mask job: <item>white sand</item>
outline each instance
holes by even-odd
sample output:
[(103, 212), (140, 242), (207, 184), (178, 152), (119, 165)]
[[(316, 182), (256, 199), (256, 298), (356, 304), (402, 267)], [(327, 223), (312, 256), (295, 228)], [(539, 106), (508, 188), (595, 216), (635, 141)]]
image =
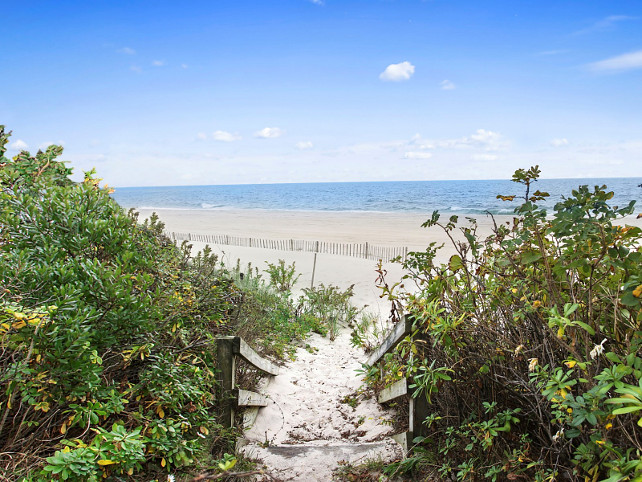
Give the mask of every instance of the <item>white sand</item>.
[[(181, 210), (164, 209), (156, 211), (168, 231), (201, 234), (226, 234), (235, 236), (268, 239), (297, 239), (313, 241), (356, 243), (368, 242), (373, 245), (407, 247), (412, 250), (424, 250), (431, 242), (445, 245), (438, 253), (437, 261), (445, 263), (454, 252), (452, 245), (440, 227), (422, 228), (421, 224), (432, 214), (284, 211), (254, 210)], [(377, 262), (369, 260), (321, 253), (317, 255), (315, 283), (332, 284), (346, 290), (353, 283), (355, 295), (353, 301), (356, 306), (368, 305), (368, 310), (386, 316), (389, 311), (389, 303), (378, 298), (382, 291), (375, 286)], [(235, 265), (238, 258), (245, 264), (249, 262), (262, 271), (266, 266), (265, 261), (275, 263), (282, 258), (289, 264), (295, 261), (298, 272), (303, 273), (296, 288), (310, 287), (314, 260), (314, 253), (218, 245), (210, 245), (212, 249), (230, 266)], [(487, 236), (492, 232), (493, 220), (490, 216), (476, 216), (479, 236)], [(399, 281), (403, 273), (399, 264), (387, 263), (383, 266), (388, 274), (387, 278), (389, 285)], [(513, 216), (495, 216), (494, 223), (510, 223)], [(626, 224), (642, 226), (642, 219), (626, 218)], [(151, 215), (152, 210), (140, 210), (140, 220)], [(202, 249), (206, 244), (193, 242), (194, 249)], [(462, 240), (462, 234), (455, 230), (452, 234), (457, 239)], [(459, 216), (460, 226), (466, 223), (465, 216)], [(442, 216), (441, 222), (447, 222), (447, 216)]]
[[(423, 250), (432, 242), (447, 244), (439, 253), (438, 260), (444, 262), (455, 252), (440, 227), (422, 228), (421, 224), (427, 220), (430, 214), (378, 213), (283, 211), (239, 210), (176, 210), (164, 209), (156, 211), (168, 231), (199, 234), (226, 234), (234, 236), (270, 239), (294, 239), (331, 242), (356, 243), (368, 242), (372, 245), (406, 247), (412, 250)], [(321, 253), (317, 256), (314, 283), (332, 284), (344, 290), (354, 284), (353, 304), (358, 307), (368, 306), (367, 310), (386, 318), (390, 308), (389, 302), (380, 298), (381, 290), (376, 287), (377, 273), (377, 262), (358, 258)], [(280, 258), (290, 264), (295, 261), (297, 270), (302, 275), (296, 287), (300, 289), (311, 285), (315, 253), (286, 251), (210, 244), (211, 249), (229, 266), (234, 266), (239, 258), (244, 266), (249, 263), (263, 271), (267, 262), (277, 263)], [(403, 272), (399, 264), (385, 262), (386, 278), (390, 285), (400, 280)], [(479, 231), (485, 235), (491, 233), (492, 221), (490, 217), (478, 217)], [(152, 210), (140, 210), (140, 220), (150, 215)], [(202, 249), (206, 243), (192, 242), (196, 251)], [(497, 222), (507, 222), (511, 217), (496, 217)], [(460, 233), (454, 233), (457, 239), (461, 239)]]
[[(261, 410), (255, 424), (245, 435), (251, 443), (242, 449), (246, 456), (263, 462), (271, 474), (285, 480), (318, 481), (330, 480), (332, 472), (341, 461), (357, 464), (372, 460), (392, 461), (403, 456), (402, 448), (384, 436), (391, 433), (390, 420), (394, 415), (383, 410), (369, 392), (359, 392), (362, 383), (356, 372), (366, 358), (364, 354), (350, 345), (349, 330), (344, 329), (334, 342), (315, 334), (307, 340), (311, 349), (299, 348), (296, 353), (296, 360), (289, 364), (261, 390), (269, 399), (269, 404)], [(373, 445), (382, 440), (385, 444)]]

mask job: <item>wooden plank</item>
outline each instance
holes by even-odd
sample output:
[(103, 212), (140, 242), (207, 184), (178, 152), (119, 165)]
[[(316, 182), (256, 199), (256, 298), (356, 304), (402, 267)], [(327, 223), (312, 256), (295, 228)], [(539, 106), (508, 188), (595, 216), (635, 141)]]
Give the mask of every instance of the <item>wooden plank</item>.
[(244, 410), (243, 415), (243, 426), (244, 430), (249, 430), (254, 424), (257, 418), (259, 410), (259, 407), (249, 407)]
[(403, 319), (398, 323), (395, 326), (387, 336), (382, 344), (371, 354), (366, 363), (370, 366), (375, 365), (383, 356), (394, 348), (405, 336), (411, 332), (412, 326), (412, 320), (408, 317), (404, 315)]
[(237, 407), (263, 407), (268, 405), (268, 400), (265, 396), (255, 392), (239, 389), (237, 391)]
[[(423, 423), (430, 414), (431, 412), (429, 404), (424, 393), (410, 398), (409, 409), (409, 429), (412, 433), (413, 437), (422, 436), (427, 436), (427, 428)], [(411, 395), (414, 390), (411, 390)]]
[(410, 447), (412, 447), (412, 443), (413, 437), (411, 432), (408, 431), (403, 433), (392, 435), (391, 438), (402, 446), (404, 453), (407, 453)]
[(278, 366), (267, 360), (261, 357), (242, 339), (236, 336), (235, 353), (253, 366), (264, 372), (274, 376), (278, 375), (279, 371)]
[(399, 380), (383, 390), (381, 392), (378, 397), (378, 402), (381, 404), (386, 403), (393, 400), (408, 394), (408, 382), (407, 378), (402, 378), (404, 379)]
[(235, 413), (235, 406), (233, 390), (234, 388), (236, 367), (235, 363), (234, 348), (235, 343), (238, 337), (219, 337), (217, 340), (217, 351), (218, 379), (221, 389), (221, 402), (220, 423), (225, 427), (232, 427)]

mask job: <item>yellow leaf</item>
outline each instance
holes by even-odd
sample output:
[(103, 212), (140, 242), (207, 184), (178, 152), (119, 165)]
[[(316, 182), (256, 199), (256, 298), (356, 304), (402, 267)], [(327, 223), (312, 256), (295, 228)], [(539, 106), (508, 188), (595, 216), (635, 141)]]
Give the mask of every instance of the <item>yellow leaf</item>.
[(161, 419), (164, 418), (165, 414), (161, 406), (158, 406), (157, 411), (157, 413)]
[(104, 466), (108, 465), (117, 464), (118, 462), (107, 459), (103, 459), (105, 460), (100, 460), (96, 463), (98, 463), (98, 465)]
[(61, 427), (60, 429), (60, 433), (64, 435), (66, 433), (67, 429), (66, 422), (64, 422)]
[(161, 462), (161, 466), (164, 467), (166, 466), (166, 462), (165, 458), (162, 458)]
[(577, 362), (573, 360), (570, 360), (566, 362), (565, 361), (565, 365), (569, 368), (573, 368), (576, 364)]
[(127, 474), (129, 475), (133, 475), (134, 470), (133, 467), (132, 467), (128, 469)]
[(209, 434), (209, 430), (204, 426), (201, 426), (199, 429), (202, 434), (207, 435)]

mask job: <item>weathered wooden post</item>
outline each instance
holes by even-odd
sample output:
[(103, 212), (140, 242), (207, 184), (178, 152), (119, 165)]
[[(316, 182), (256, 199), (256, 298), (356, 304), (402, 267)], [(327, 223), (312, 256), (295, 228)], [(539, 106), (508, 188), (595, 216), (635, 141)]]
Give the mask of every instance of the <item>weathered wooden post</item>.
[(229, 336), (217, 338), (217, 360), (219, 372), (219, 382), (221, 390), (221, 424), (225, 427), (233, 427), (235, 412), (235, 402), (233, 392), (235, 381), (235, 374), (236, 368), (234, 343), (235, 345), (235, 337)]
[(315, 272), (316, 268), (317, 254), (315, 251), (314, 256), (313, 268), (312, 273), (311, 284), (310, 288), (313, 289), (314, 285)]

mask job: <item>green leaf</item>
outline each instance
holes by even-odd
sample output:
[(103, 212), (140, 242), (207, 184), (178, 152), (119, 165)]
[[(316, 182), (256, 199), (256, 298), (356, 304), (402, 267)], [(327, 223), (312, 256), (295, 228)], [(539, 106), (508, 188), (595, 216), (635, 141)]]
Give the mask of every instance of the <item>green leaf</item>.
[(529, 264), (537, 261), (541, 259), (543, 257), (542, 256), (541, 252), (532, 250), (534, 251), (527, 251), (521, 254), (521, 260), (522, 264)]
[(623, 407), (613, 410), (612, 414), (616, 415), (620, 415), (635, 412), (641, 410), (642, 410), (642, 406), (631, 406), (627, 407)]
[(462, 268), (463, 266), (462, 260), (460, 256), (458, 255), (454, 255), (450, 258), (449, 262), (449, 266), (452, 271), (456, 271)]
[(595, 330), (589, 325), (583, 322), (579, 321), (575, 321), (574, 323), (579, 326), (583, 328), (585, 330), (591, 335), (595, 335)]
[(633, 292), (627, 292), (622, 296), (621, 301), (623, 305), (634, 307), (638, 306), (640, 303), (640, 299), (636, 298), (632, 293)]

